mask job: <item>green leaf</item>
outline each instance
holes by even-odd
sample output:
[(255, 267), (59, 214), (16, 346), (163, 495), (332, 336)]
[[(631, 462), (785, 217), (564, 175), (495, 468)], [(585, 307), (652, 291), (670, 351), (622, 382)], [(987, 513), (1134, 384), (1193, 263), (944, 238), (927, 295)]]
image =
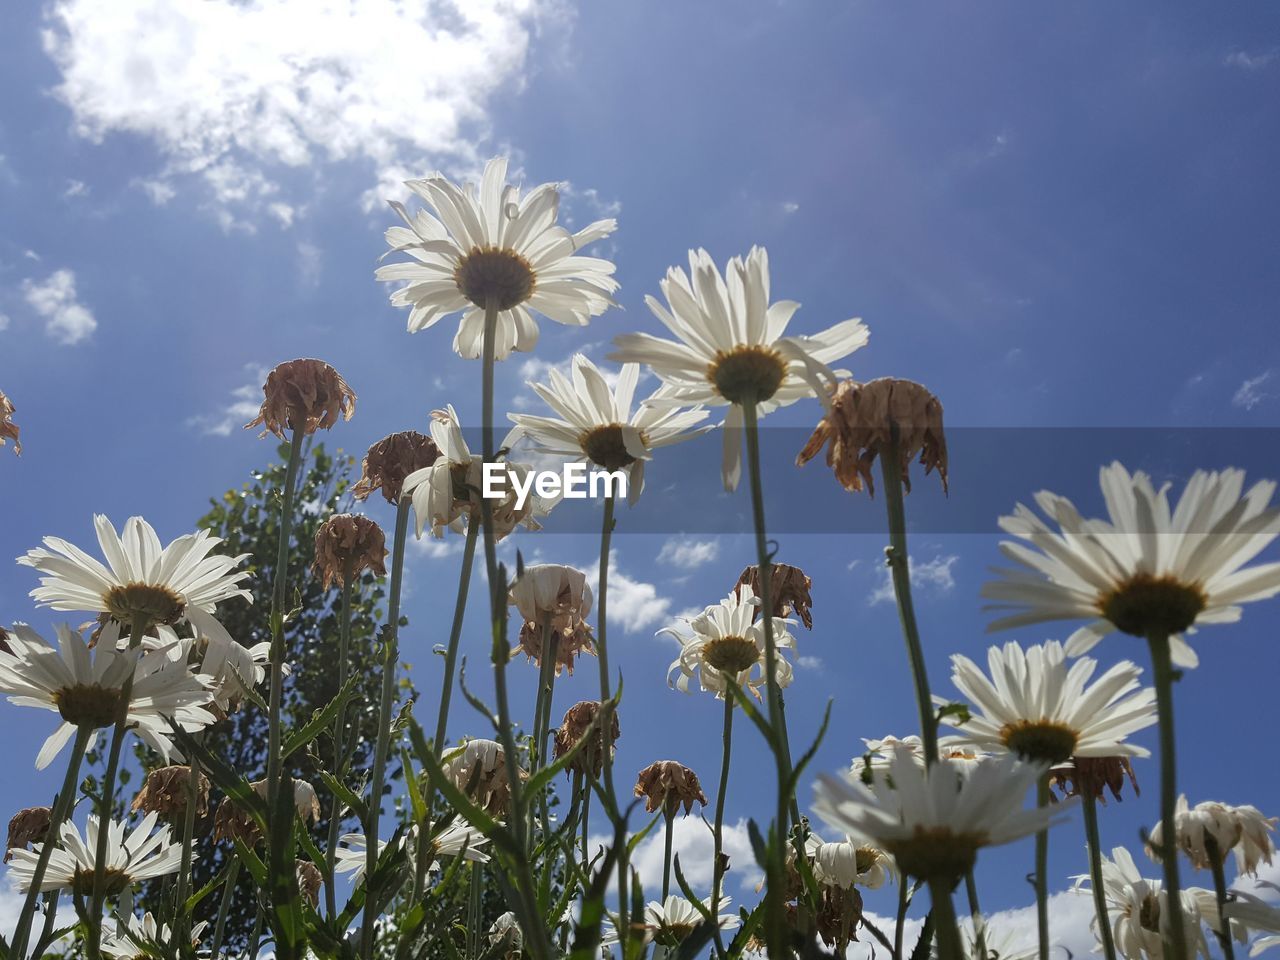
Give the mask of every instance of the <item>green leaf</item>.
[(340, 710), (342, 710), (352, 695), (356, 685), (364, 678), (358, 673), (349, 679), (334, 698), (322, 708), (315, 711), (308, 722), (290, 734), (285, 740), (281, 749), (282, 758), (286, 759), (299, 749), (313, 741), (317, 736), (331, 728)]

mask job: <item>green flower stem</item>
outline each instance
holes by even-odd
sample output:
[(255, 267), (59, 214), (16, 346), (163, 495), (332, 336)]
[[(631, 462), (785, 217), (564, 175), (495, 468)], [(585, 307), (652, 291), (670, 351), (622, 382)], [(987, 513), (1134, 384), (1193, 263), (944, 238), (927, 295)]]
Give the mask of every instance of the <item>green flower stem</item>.
[[(376, 739), (365, 833), (367, 851), (366, 882), (372, 884), (379, 853), (379, 824), (394, 708), (398, 655), (398, 635), (405, 548), (411, 503), (409, 499), (402, 499), (397, 506), (388, 607), (388, 619), (384, 639), (381, 694), (378, 717), (379, 723)], [(367, 897), (362, 925), (362, 956), (367, 960), (372, 959), (374, 942), (374, 897)]]
[(433, 746), (437, 759), (442, 755), (445, 743), (453, 683), (466, 607), (479, 527), (469, 523), (466, 533), (458, 591), (448, 645), (446, 651), (438, 717)]
[(223, 890), (215, 925), (210, 956), (212, 958), (219, 958), (224, 936), (226, 919), (235, 890), (241, 865), (239, 856), (231, 855), (227, 875), (224, 881)]
[[(196, 821), (196, 809), (198, 805), (200, 769), (193, 751), (188, 761), (188, 779), (187, 800), (184, 815), (183, 836), (175, 902), (174, 943), (180, 943), (186, 940), (189, 927), (190, 916), (186, 909), (186, 902), (190, 884)], [(197, 739), (201, 738), (198, 732), (192, 735)]]
[(662, 899), (664, 903), (670, 892), (670, 884), (673, 838), (673, 827), (675, 816), (675, 807), (668, 807), (664, 812), (664, 852), (662, 890)]
[[(540, 626), (541, 646), (538, 689), (535, 700), (534, 731), (530, 756), (530, 774), (534, 774), (547, 765), (549, 752), (547, 745), (556, 671), (557, 646), (551, 626), (551, 617), (547, 615)], [(544, 836), (550, 834), (547, 790), (542, 790), (537, 798)], [(534, 809), (531, 801), (529, 810), (528, 839), (531, 849), (534, 842)]]
[(1234, 960), (1234, 946), (1231, 934), (1231, 924), (1225, 910), (1228, 900), (1224, 869), (1225, 852), (1220, 852), (1213, 836), (1206, 831), (1205, 838), (1206, 848), (1210, 859), (1219, 919), (1218, 929), (1214, 931), (1219, 941), (1225, 960)]
[[(354, 574), (354, 558), (346, 558), (342, 577), (338, 664), (338, 690), (343, 690), (348, 680), (349, 668), (349, 651), (351, 627), (351, 605), (352, 581)], [(337, 917), (335, 881), (336, 869), (336, 856), (341, 820), (341, 802), (335, 793), (332, 799), (329, 820), (328, 840), (324, 863), (326, 907), (327, 917)], [(346, 707), (339, 710), (334, 720), (333, 739), (334, 751), (332, 773), (335, 778), (341, 779), (346, 760), (347, 750), (345, 742)]]
[(899, 888), (895, 924), (893, 955), (894, 960), (903, 960), (903, 941), (906, 917), (910, 898), (907, 886), (907, 879), (906, 875), (899, 875)]
[[(723, 861), (723, 825), (729, 775), (731, 763), (732, 733), (734, 710), (734, 697), (726, 690), (724, 700), (724, 711), (722, 741), (722, 761), (719, 784), (717, 789), (713, 835), (712, 911), (717, 912), (722, 889), (724, 872)], [(715, 936), (720, 956), (726, 955), (720, 930), (717, 925)]]
[(1161, 815), (1163, 848), (1160, 852), (1164, 873), (1164, 888), (1169, 916), (1169, 943), (1172, 953), (1166, 960), (1188, 960), (1186, 933), (1183, 920), (1175, 827), (1175, 811), (1177, 798), (1175, 737), (1172, 686), (1174, 678), (1168, 634), (1153, 632), (1147, 636), (1153, 665), (1153, 680), (1157, 698), (1161, 763)]
[(976, 960), (987, 960), (988, 956), (985, 921), (980, 906), (974, 872), (972, 867), (966, 874), (964, 879), (974, 936)]
[(950, 890), (950, 882), (943, 880), (933, 880), (929, 882), (932, 914), (934, 921), (934, 934), (938, 945), (940, 960), (964, 960), (965, 954), (963, 949)]
[(15, 960), (23, 960), (28, 942), (41, 887), (53, 849), (57, 846), (60, 826), (65, 822), (74, 806), (79, 780), (79, 772), (93, 728), (80, 725), (76, 731), (63, 783), (54, 801), (45, 841), (42, 846), (15, 930), (9, 956)]
[(886, 559), (890, 569), (900, 620), (913, 677), (926, 764), (931, 766), (938, 758), (937, 727), (927, 675), (926, 666), (912, 599), (902, 480), (898, 447), (899, 430), (896, 424), (891, 424), (889, 446), (879, 452), (890, 538), (890, 545), (886, 552)]
[(1097, 929), (1103, 948), (1104, 960), (1116, 960), (1115, 946), (1107, 909), (1106, 898), (1101, 866), (1101, 849), (1098, 824), (1097, 800), (1092, 791), (1086, 788), (1083, 799), (1083, 819), (1086, 836), (1092, 892), (1097, 922)]
[[(1047, 878), (1048, 840), (1048, 832), (1047, 828), (1035, 833), (1035, 886), (1037, 905), (1037, 922), (1039, 953), (1040, 960), (1049, 960), (1050, 947)], [(1042, 808), (1049, 804), (1048, 772), (1037, 780), (1037, 805)]]

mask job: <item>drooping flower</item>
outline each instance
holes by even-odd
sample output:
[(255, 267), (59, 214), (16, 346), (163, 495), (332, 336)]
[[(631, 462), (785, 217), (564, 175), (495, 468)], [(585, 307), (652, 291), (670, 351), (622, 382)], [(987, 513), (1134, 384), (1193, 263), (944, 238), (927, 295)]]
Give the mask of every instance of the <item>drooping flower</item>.
[(608, 359), (618, 362), (646, 363), (669, 388), (662, 397), (649, 401), (669, 406), (699, 404), (730, 407), (725, 422), (723, 477), (726, 489), (736, 489), (741, 473), (741, 435), (744, 422), (743, 404), (755, 403), (759, 417), (805, 397), (817, 396), (825, 401), (838, 376), (850, 376), (848, 371), (831, 371), (826, 365), (850, 354), (866, 344), (869, 332), (859, 319), (846, 320), (812, 336), (785, 336), (786, 327), (799, 304), (788, 300), (771, 303), (768, 257), (764, 248), (754, 246), (745, 259), (731, 258), (723, 275), (704, 249), (689, 252), (690, 271), (672, 267), (660, 285), (668, 303), (665, 307), (650, 295), (645, 303), (678, 340), (666, 340), (639, 332), (615, 337), (617, 349)]
[(56, 626), (60, 649), (56, 649), (26, 624), (15, 624), (9, 640), (13, 653), (0, 652), (0, 693), (7, 694), (12, 703), (59, 712), (63, 722), (45, 742), (36, 760), (37, 769), (44, 769), (65, 745), (79, 725), (98, 729), (116, 724), (125, 682), (131, 670), (134, 674), (126, 718), (130, 728), (165, 759), (182, 756), (172, 743), (171, 720), (190, 733), (214, 722), (214, 716), (204, 707), (211, 702), (211, 678), (190, 672), (186, 664), (186, 640), (177, 649), (119, 651), (103, 645), (90, 652), (82, 636), (65, 624)]
[(379, 577), (387, 575), (384, 563), (387, 552), (383, 531), (375, 521), (363, 515), (337, 514), (328, 518), (317, 530), (315, 538), (315, 559), (313, 568), (320, 577), (322, 589), (327, 590), (335, 583), (342, 584), (346, 582), (348, 567), (353, 582), (367, 570)]
[(15, 455), (20, 455), (22, 448), (19, 437), (20, 429), (12, 420), (15, 408), (12, 402), (4, 393), (0, 391), (0, 447), (5, 445), (7, 439), (11, 439), (14, 444)]
[[(807, 629), (812, 630), (811, 595), (812, 580), (800, 568), (786, 564), (771, 563), (769, 567), (770, 573), (770, 600), (775, 617), (788, 617), (793, 611)], [(749, 587), (755, 597), (762, 595), (758, 565), (750, 565), (745, 568), (734, 588), (734, 593), (740, 593), (741, 587)], [(761, 613), (761, 607), (757, 606), (754, 617), (758, 619)]]
[[(215, 841), (241, 839), (251, 847), (257, 844), (262, 838), (261, 830), (253, 816), (230, 797), (225, 797), (216, 811), (213, 837)], [(317, 794), (312, 784), (297, 778), (291, 778), (293, 787), (295, 812), (303, 823), (318, 821), (321, 811)], [(264, 801), (268, 800), (268, 779), (250, 782), (251, 787)]]
[(893, 856), (900, 873), (927, 881), (956, 882), (972, 867), (982, 847), (1001, 845), (1043, 830), (1060, 819), (1066, 806), (1024, 808), (1027, 792), (1045, 770), (1042, 765), (1022, 762), (1010, 754), (975, 766), (965, 777), (948, 760), (940, 760), (926, 771), (907, 751), (896, 751), (887, 770), (873, 770), (870, 786), (851, 772), (838, 776), (820, 775), (814, 809), (828, 824), (860, 842), (864, 840)]
[(1277, 484), (1262, 480), (1244, 492), (1244, 471), (1195, 472), (1175, 507), (1170, 509), (1167, 484), (1157, 490), (1146, 473), (1130, 473), (1117, 461), (1099, 471), (1109, 519), (1084, 519), (1070, 500), (1044, 490), (1036, 495), (1036, 503), (1058, 530), (1021, 503), (999, 522), (1002, 530), (1028, 543), (1002, 542), (1001, 551), (1021, 569), (1000, 570), (1001, 578), (983, 585), (983, 595), (996, 602), (990, 608), (1005, 612), (989, 629), (1003, 629), (1056, 620), (1087, 619), (1091, 622), (1075, 631), (1065, 646), (1070, 657), (1083, 654), (1114, 629), (1139, 637), (1154, 633), (1168, 635), (1175, 665), (1194, 668), (1199, 660), (1181, 635), (1198, 625), (1234, 622), (1242, 615), (1240, 604), (1272, 597), (1280, 591), (1280, 563), (1248, 564), (1280, 534), (1280, 510), (1269, 505)]
[[(130, 833), (125, 822), (111, 820), (109, 826), (103, 875), (106, 894), (114, 896), (137, 883), (177, 872), (181, 863), (181, 844), (173, 843), (167, 825), (154, 831), (158, 814), (150, 813)], [(65, 822), (60, 826), (58, 846), (52, 849), (40, 892), (66, 888), (82, 896), (89, 896), (93, 890), (99, 822), (96, 815), (88, 816), (83, 838), (72, 821)], [(25, 892), (32, 882), (42, 846), (37, 845), (31, 850), (13, 850), (11, 870), (19, 889)]]
[[(958, 729), (961, 740), (992, 751), (1010, 751), (1025, 759), (1057, 765), (1073, 757), (1148, 756), (1149, 751), (1124, 739), (1130, 734), (1156, 724), (1155, 691), (1140, 685), (1141, 668), (1127, 660), (1115, 665), (1089, 685), (1098, 663), (1085, 656), (1068, 665), (1062, 645), (1055, 640), (1024, 649), (1015, 642), (988, 649), (990, 680), (968, 656), (952, 655), (952, 682), (978, 709), (961, 720), (949, 715), (944, 722)], [(934, 697), (939, 705), (946, 699)]]
[(593, 595), (584, 572), (568, 566), (557, 564), (534, 564), (526, 567), (510, 589), (509, 603), (515, 606), (525, 621), (537, 624), (548, 622), (554, 627), (564, 629), (585, 618), (590, 612), (593, 602)]
[(661, 809), (669, 816), (674, 816), (682, 805), (686, 815), (690, 813), (695, 801), (705, 807), (708, 801), (696, 773), (688, 767), (673, 760), (663, 760), (652, 763), (639, 772), (633, 795), (645, 798), (645, 812), (653, 813)]
[(874, 495), (874, 482), (871, 470), (876, 458), (888, 450), (896, 437), (900, 474), (905, 491), (910, 492), (909, 464), (918, 454), (926, 475), (936, 469), (945, 492), (948, 488), (946, 443), (942, 420), (942, 405), (934, 395), (919, 383), (897, 378), (882, 378), (861, 384), (849, 380), (841, 381), (832, 393), (828, 410), (796, 458), (797, 466), (804, 466), (829, 443), (826, 461), (843, 487), (850, 492), (858, 492), (865, 485), (869, 495)]
[[(184, 765), (172, 765), (153, 769), (147, 773), (141, 789), (131, 804), (131, 811), (155, 812), (170, 822), (181, 822), (187, 808), (191, 792), (192, 767)], [(196, 813), (201, 819), (207, 814), (211, 783), (204, 774), (197, 771), (196, 802)]]
[(283, 440), (287, 431), (299, 430), (308, 436), (320, 429), (329, 429), (341, 419), (348, 421), (353, 417), (357, 397), (336, 369), (324, 361), (307, 358), (283, 362), (270, 371), (263, 388), (264, 399), (257, 417), (244, 427), (248, 429), (261, 425), (265, 427), (261, 437), (271, 433)]
[[(750, 586), (746, 585), (736, 589), (726, 598), (686, 622), (693, 634), (687, 636), (671, 626), (660, 631), (675, 638), (681, 645), (681, 652), (668, 671), (668, 683), (684, 692), (690, 692), (690, 683), (696, 676), (703, 690), (713, 692), (722, 700), (727, 694), (727, 683), (731, 680), (760, 699), (759, 689), (766, 685), (765, 629), (763, 620), (753, 621), (758, 602)], [(790, 621), (776, 617), (771, 620), (776, 649), (775, 676), (779, 688), (786, 688), (794, 678), (793, 668), (783, 655), (783, 650), (795, 650), (795, 639), (788, 631)]]
[(1109, 756), (1105, 757), (1076, 757), (1051, 769), (1049, 777), (1050, 787), (1055, 787), (1061, 791), (1063, 798), (1079, 796), (1090, 797), (1105, 804), (1104, 790), (1108, 790), (1119, 803), (1126, 778), (1131, 785), (1135, 795), (1139, 795), (1140, 791), (1129, 756)]
[[(662, 902), (652, 901), (647, 904), (642, 918), (637, 918), (632, 922), (643, 931), (643, 939), (646, 944), (653, 943), (674, 949), (705, 921), (703, 914), (694, 903), (681, 896), (671, 895)], [(702, 899), (702, 906), (716, 918), (716, 923), (721, 930), (734, 930), (741, 922), (736, 914), (724, 912), (732, 901), (727, 897), (721, 897), (716, 909), (712, 909), (711, 898)], [(615, 923), (614, 930), (601, 939), (605, 943), (617, 943), (619, 939)]]
[(297, 859), (295, 863), (296, 878), (300, 892), (307, 898), (314, 909), (319, 903), (319, 894), (324, 882), (323, 874), (317, 866), (309, 861)]
[[(572, 677), (577, 656), (584, 654), (596, 655), (592, 627), (584, 621), (579, 621), (566, 631), (553, 628), (548, 639), (554, 644), (555, 658), (555, 671), (557, 678), (564, 669)], [(541, 625), (527, 620), (521, 628), (517, 644), (513, 647), (512, 656), (522, 651), (536, 666), (541, 667), (543, 652), (544, 631)]]
[(6, 852), (3, 859), (6, 863), (11, 860), (13, 849), (26, 849), (28, 845), (43, 842), (46, 836), (51, 819), (52, 811), (48, 805), (21, 809), (9, 820)]
[(440, 456), (440, 451), (432, 437), (410, 430), (391, 434), (369, 447), (362, 464), (362, 476), (352, 489), (353, 497), (364, 501), (374, 490), (380, 490), (388, 503), (397, 504), (401, 498), (405, 479), (414, 472), (430, 467)]
[[(873, 771), (887, 771), (897, 753), (907, 755), (922, 768), (927, 764), (923, 743), (918, 735), (908, 735), (902, 739), (889, 735), (879, 739), (862, 738), (866, 749), (864, 754), (854, 759), (850, 768), (851, 773), (867, 783), (871, 782)], [(971, 744), (956, 736), (945, 736), (938, 739), (938, 752), (940, 758), (950, 761), (951, 767), (961, 776), (966, 776), (977, 766), (989, 758), (990, 754), (977, 749)]]
[(224, 556), (212, 552), (222, 541), (204, 529), (182, 536), (163, 548), (154, 529), (142, 517), (130, 517), (119, 536), (107, 516), (93, 516), (100, 548), (109, 566), (105, 566), (69, 542), (55, 537), (44, 537), (45, 548), (34, 548), (17, 561), (42, 573), (41, 585), (29, 593), (39, 604), (61, 611), (84, 611), (107, 614), (124, 626), (137, 622), (146, 628), (188, 620), (202, 626), (215, 612), (217, 604), (238, 596), (252, 602), (252, 594), (239, 585), (250, 573), (235, 570), (248, 555)]
[[(442, 771), (452, 784), (489, 813), (501, 817), (507, 812), (512, 797), (503, 748), (496, 741), (484, 739), (472, 739), (444, 753), (442, 757)], [(527, 772), (520, 769), (521, 779), (527, 777)]]
[[(599, 720), (601, 712), (601, 703), (597, 701), (582, 701), (570, 707), (565, 713), (561, 725), (555, 730), (553, 757), (558, 761), (582, 742), (582, 748), (566, 768), (566, 772), (580, 772), (589, 777), (598, 777), (603, 769), (606, 741), (603, 725)], [(609, 756), (613, 756), (616, 742), (620, 735), (620, 723), (617, 711), (613, 709), (610, 713), (610, 728), (607, 744)], [(594, 722), (594, 732), (587, 735)]]
[(520, 960), (523, 956), (524, 937), (515, 914), (509, 911), (497, 917), (487, 933), (491, 951), (504, 960)]
[(411, 307), (407, 329), (412, 333), (429, 327), (448, 315), (464, 311), (452, 348), (464, 358), (481, 358), (486, 304), (499, 310), (494, 345), (495, 359), (504, 359), (513, 351), (531, 351), (539, 338), (533, 311), (562, 324), (582, 326), (614, 304), (612, 295), (617, 289), (612, 262), (579, 254), (580, 249), (614, 232), (615, 220), (599, 220), (572, 234), (556, 222), (560, 197), (556, 184), (542, 184), (521, 198), (519, 188), (506, 184), (507, 158), (494, 158), (487, 162), (479, 188), (470, 183), (460, 187), (438, 174), (405, 184), (430, 207), (411, 217), (399, 202), (389, 204), (407, 225), (388, 228), (385, 236), (392, 253), (406, 253), (413, 259), (380, 267), (374, 276), (381, 281), (406, 281), (390, 298), (393, 305)]
[[(1174, 827), (1177, 848), (1184, 853), (1197, 870), (1210, 869), (1216, 860), (1219, 865), (1224, 863), (1229, 852), (1234, 851), (1239, 874), (1255, 876), (1260, 863), (1271, 865), (1275, 847), (1271, 835), (1280, 819), (1265, 817), (1257, 807), (1250, 805), (1234, 806), (1212, 801), (1203, 802), (1189, 808), (1186, 796), (1181, 794), (1175, 806)], [(1163, 824), (1158, 822), (1149, 833), (1146, 848), (1149, 857), (1159, 862), (1157, 852), (1163, 844)], [(1215, 850), (1210, 850), (1210, 840)]]
[[(105, 928), (100, 946), (102, 953), (113, 960), (148, 960), (158, 955), (178, 954), (177, 945), (172, 943), (173, 933), (167, 923), (158, 923), (151, 912), (147, 912), (141, 919), (134, 915), (129, 915), (122, 929), (118, 924)], [(205, 920), (191, 926), (189, 941), (192, 948), (198, 946), (201, 935), (208, 925)]]
[[(595, 363), (580, 353), (573, 357), (572, 381), (552, 367), (547, 385), (531, 381), (527, 383), (560, 418), (522, 414), (507, 414), (516, 425), (502, 445), (511, 447), (522, 435), (531, 439), (541, 450), (574, 461), (588, 461), (607, 471), (626, 471), (629, 502), (635, 503), (643, 488), (645, 464), (656, 449), (690, 439), (712, 428), (693, 429), (710, 415), (701, 405), (686, 409), (679, 406), (644, 402), (632, 413), (632, 403), (639, 376), (638, 364), (624, 364), (613, 389)], [(652, 399), (661, 397), (665, 389), (661, 387)]]
[(806, 851), (815, 880), (822, 884), (844, 888), (857, 885), (870, 889), (879, 889), (886, 881), (895, 879), (896, 874), (892, 858), (883, 851), (871, 844), (857, 842), (849, 838), (841, 841), (824, 841), (812, 830), (806, 839)]

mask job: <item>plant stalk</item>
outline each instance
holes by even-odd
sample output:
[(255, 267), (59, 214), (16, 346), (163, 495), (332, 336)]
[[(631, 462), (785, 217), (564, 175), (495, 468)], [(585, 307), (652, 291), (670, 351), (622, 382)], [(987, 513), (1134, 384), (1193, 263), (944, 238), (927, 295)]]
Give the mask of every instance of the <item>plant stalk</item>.
[(1097, 800), (1091, 790), (1086, 788), (1084, 792), (1083, 805), (1083, 817), (1089, 861), (1090, 877), (1099, 937), (1103, 948), (1104, 960), (1116, 960), (1115, 946), (1107, 909), (1106, 898), (1101, 866), (1101, 850), (1098, 821)]
[(1172, 955), (1168, 960), (1187, 960), (1186, 932), (1183, 919), (1175, 827), (1175, 814), (1177, 798), (1176, 757), (1173, 698), (1174, 675), (1167, 633), (1152, 632), (1147, 637), (1153, 665), (1153, 681), (1157, 698), (1161, 763), (1161, 802), (1162, 844), (1161, 857), (1169, 918), (1169, 944)]

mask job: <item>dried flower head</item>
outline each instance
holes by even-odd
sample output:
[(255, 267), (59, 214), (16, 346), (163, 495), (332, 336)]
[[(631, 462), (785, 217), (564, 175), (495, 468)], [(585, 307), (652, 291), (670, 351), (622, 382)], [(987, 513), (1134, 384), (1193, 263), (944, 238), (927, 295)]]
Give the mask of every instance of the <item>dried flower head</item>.
[[(786, 618), (794, 611), (807, 629), (813, 629), (811, 612), (812, 600), (810, 593), (813, 581), (800, 568), (786, 564), (772, 563), (770, 567), (770, 597), (774, 617)], [(751, 565), (745, 568), (734, 588), (734, 592), (740, 599), (742, 586), (749, 586), (753, 596), (762, 596), (758, 565)], [(761, 608), (757, 607), (753, 620), (759, 619)]]
[[(509, 807), (511, 796), (509, 780), (503, 748), (494, 740), (472, 739), (447, 752), (442, 759), (443, 772), (455, 786), (496, 817), (504, 815)], [(522, 769), (518, 772), (522, 780), (527, 777), (527, 772)]]
[(43, 842), (51, 820), (51, 808), (46, 806), (22, 809), (9, 820), (6, 852), (3, 859), (6, 863), (10, 861), (14, 849), (25, 850), (29, 845)]
[[(1214, 801), (1206, 801), (1189, 808), (1186, 796), (1182, 795), (1178, 799), (1175, 810), (1174, 825), (1176, 846), (1185, 854), (1196, 869), (1208, 869), (1216, 862), (1220, 865), (1225, 862), (1228, 852), (1234, 850), (1239, 873), (1254, 876), (1260, 863), (1271, 865), (1275, 847), (1270, 835), (1278, 821), (1264, 816), (1259, 809), (1251, 805), (1234, 806)], [(1148, 855), (1157, 862), (1163, 841), (1163, 823), (1151, 829), (1146, 847)]]
[[(819, 888), (817, 911), (811, 920), (826, 947), (833, 948), (837, 956), (843, 956), (849, 944), (857, 941), (856, 931), (862, 922), (863, 904), (861, 893), (854, 887), (838, 887), (823, 885)], [(788, 903), (786, 907), (788, 923), (798, 928), (800, 920), (800, 912), (797, 903)]]
[[(601, 712), (602, 704), (597, 701), (582, 701), (569, 708), (555, 734), (554, 757), (558, 761), (576, 747), (586, 736), (588, 730)], [(599, 776), (603, 767), (605, 739), (598, 723), (597, 728), (567, 767), (567, 771), (580, 772), (593, 777)], [(610, 732), (608, 747), (611, 756), (614, 749), (614, 744), (621, 734), (618, 715), (615, 710), (610, 712)]]
[(0, 625), (0, 653), (13, 654), (13, 650), (8, 641), (9, 633)]
[(704, 806), (709, 802), (701, 787), (699, 779), (693, 770), (673, 760), (662, 760), (651, 764), (639, 772), (633, 794), (637, 797), (644, 797), (646, 813), (663, 809), (667, 816), (674, 816), (682, 805), (686, 815), (690, 813), (694, 801)]
[(488, 936), (491, 950), (504, 960), (519, 960), (523, 955), (524, 937), (514, 912), (508, 911), (497, 918), (489, 929)]
[(524, 567), (522, 573), (510, 589), (509, 602), (516, 607), (525, 620), (540, 624), (549, 621), (552, 626), (561, 629), (569, 628), (588, 615), (593, 603), (593, 594), (583, 571), (560, 564), (535, 564)]
[(441, 455), (441, 451), (432, 438), (417, 431), (409, 430), (391, 434), (370, 446), (363, 460), (361, 478), (353, 488), (353, 495), (360, 500), (364, 500), (378, 489), (389, 503), (398, 503), (402, 493), (405, 478), (413, 472), (432, 466)]
[(286, 430), (300, 430), (309, 436), (319, 429), (329, 429), (341, 418), (349, 421), (354, 414), (356, 395), (337, 371), (322, 360), (305, 358), (282, 362), (269, 373), (263, 388), (265, 398), (257, 418), (245, 425), (245, 430), (260, 425), (266, 426), (261, 436), (271, 433), (284, 440)]
[[(573, 676), (576, 657), (584, 653), (596, 655), (592, 628), (584, 621), (578, 621), (566, 632), (552, 628), (550, 639), (556, 662), (555, 670), (558, 677), (564, 669)], [(543, 632), (542, 626), (532, 621), (526, 621), (521, 629), (518, 642), (512, 651), (512, 655), (522, 652), (540, 668), (542, 662)]]
[(1104, 789), (1108, 790), (1117, 802), (1121, 801), (1121, 795), (1126, 778), (1132, 786), (1135, 796), (1141, 793), (1129, 758), (1125, 756), (1103, 757), (1075, 757), (1067, 763), (1051, 768), (1049, 776), (1049, 785), (1061, 791), (1063, 799), (1079, 796), (1090, 797), (1105, 803)]
[[(223, 800), (215, 812), (214, 841), (242, 839), (251, 848), (262, 838), (258, 825), (252, 816), (229, 797)], [(320, 816), (320, 805), (315, 789), (304, 780), (292, 779), (296, 814), (302, 821), (314, 823)], [(265, 801), (268, 796), (268, 781), (264, 779), (250, 783), (250, 787)]]
[(310, 902), (313, 908), (319, 905), (319, 893), (323, 883), (323, 876), (320, 870), (311, 862), (299, 859), (296, 863), (296, 875), (299, 888)]
[(387, 554), (383, 532), (376, 522), (366, 516), (349, 514), (338, 514), (329, 518), (318, 528), (315, 538), (315, 559), (313, 569), (322, 579), (322, 589), (328, 590), (333, 583), (347, 583), (348, 569), (353, 580), (369, 569), (378, 577), (386, 576), (384, 561)]
[(903, 486), (910, 493), (909, 463), (918, 454), (927, 475), (936, 468), (944, 490), (948, 489), (947, 454), (941, 402), (921, 384), (899, 378), (881, 378), (862, 384), (849, 380), (841, 381), (831, 395), (831, 406), (797, 457), (797, 465), (802, 466), (809, 461), (830, 441), (826, 461), (845, 490), (857, 493), (865, 484), (869, 494), (875, 495), (871, 469), (876, 457), (893, 443), (895, 429)]
[(22, 447), (19, 438), (20, 429), (11, 419), (15, 409), (14, 405), (4, 393), (0, 391), (0, 446), (4, 446), (7, 438), (13, 440), (15, 454), (20, 455)]
[[(191, 767), (183, 765), (172, 765), (154, 769), (148, 773), (139, 792), (134, 799), (131, 806), (132, 811), (157, 812), (163, 820), (178, 821), (185, 815), (191, 786)], [(198, 771), (196, 812), (201, 819), (207, 815), (210, 789), (210, 780)]]

